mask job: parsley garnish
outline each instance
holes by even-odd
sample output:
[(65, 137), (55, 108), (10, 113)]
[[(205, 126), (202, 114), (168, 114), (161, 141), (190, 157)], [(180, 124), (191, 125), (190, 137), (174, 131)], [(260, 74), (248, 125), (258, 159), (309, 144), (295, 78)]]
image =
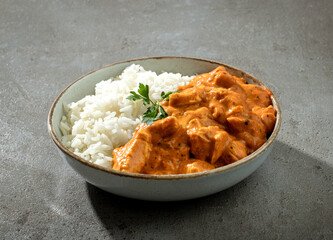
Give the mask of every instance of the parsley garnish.
[(169, 100), (169, 96), (174, 93), (176, 92), (171, 92), (171, 91), (165, 94), (165, 93), (163, 90), (161, 93), (162, 100), (163, 99), (167, 101)]
[(149, 125), (158, 120), (161, 119), (168, 117), (168, 115), (163, 108), (159, 103), (163, 100), (169, 101), (169, 97), (173, 92), (169, 92), (165, 93), (164, 90), (161, 94), (162, 99), (159, 101), (153, 102), (149, 97), (149, 86), (141, 83), (139, 83), (138, 94), (134, 91), (130, 91), (131, 95), (127, 97), (127, 99), (135, 101), (140, 100), (142, 100), (144, 105), (148, 105), (151, 104), (143, 115), (142, 122), (144, 122), (148, 125)]

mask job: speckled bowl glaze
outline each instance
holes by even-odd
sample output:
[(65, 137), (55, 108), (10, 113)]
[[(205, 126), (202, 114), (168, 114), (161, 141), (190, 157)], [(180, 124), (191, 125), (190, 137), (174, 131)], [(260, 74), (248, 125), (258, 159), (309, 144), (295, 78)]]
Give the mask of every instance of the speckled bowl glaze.
[(208, 72), (219, 66), (224, 66), (232, 74), (246, 79), (249, 83), (258, 85), (267, 88), (262, 82), (245, 72), (222, 63), (201, 59), (181, 57), (154, 57), (150, 58), (136, 59), (112, 64), (89, 73), (76, 80), (63, 90), (55, 100), (50, 110), (48, 117), (48, 130), (60, 154), (69, 164), (78, 173), (88, 182), (108, 192), (126, 197), (145, 200), (162, 201), (171, 201), (192, 199), (212, 194), (221, 191), (234, 185), (246, 178), (258, 168), (268, 156), (271, 151), (273, 143), (279, 131), (281, 123), (281, 112), (276, 98), (272, 96), (273, 105), (277, 112), (277, 119), (274, 130), (265, 144), (252, 154), (241, 160), (223, 167), (208, 171), (199, 173), (160, 176), (129, 173), (107, 169), (89, 162), (74, 154), (61, 143), (61, 133), (59, 127), (61, 118), (64, 114), (63, 103), (68, 103), (79, 100), (88, 95), (94, 94), (95, 85), (99, 82), (117, 76), (128, 66), (134, 63), (142, 65), (145, 69), (160, 73), (165, 71), (168, 72), (180, 73), (184, 75), (194, 75)]

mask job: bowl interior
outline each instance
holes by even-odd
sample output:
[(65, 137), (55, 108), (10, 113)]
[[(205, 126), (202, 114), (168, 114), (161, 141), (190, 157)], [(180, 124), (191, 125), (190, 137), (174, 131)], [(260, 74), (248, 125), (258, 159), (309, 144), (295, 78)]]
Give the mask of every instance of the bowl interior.
[[(88, 95), (94, 94), (95, 90), (95, 85), (99, 82), (120, 75), (123, 70), (128, 66), (132, 64), (138, 64), (144, 67), (145, 70), (150, 70), (158, 73), (167, 72), (180, 73), (183, 75), (195, 75), (208, 72), (219, 66), (224, 66), (232, 74), (245, 79), (250, 83), (262, 86), (262, 87), (267, 88), (264, 84), (254, 77), (242, 71), (227, 65), (221, 63), (200, 59), (176, 57), (158, 57), (154, 58), (136, 59), (113, 64), (107, 66), (87, 74), (73, 82), (64, 90), (61, 93), (54, 102), (49, 115), (49, 130), (55, 142), (62, 150), (67, 149), (61, 144), (60, 140), (62, 135), (59, 127), (61, 119), (64, 114), (64, 104), (66, 104), (77, 101)], [(277, 111), (277, 121), (273, 132), (267, 142), (260, 148), (256, 152), (268, 145), (274, 140), (279, 130), (281, 122), (280, 109), (274, 96), (272, 97), (273, 105)], [(241, 164), (240, 160), (232, 165)], [(100, 169), (100, 167), (92, 164), (92, 166)], [(81, 159), (75, 155), (75, 159)]]

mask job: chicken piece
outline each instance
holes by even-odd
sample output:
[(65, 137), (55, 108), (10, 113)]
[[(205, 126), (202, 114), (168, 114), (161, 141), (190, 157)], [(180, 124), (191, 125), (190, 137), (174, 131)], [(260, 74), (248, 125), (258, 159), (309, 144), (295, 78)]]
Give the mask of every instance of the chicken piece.
[(247, 156), (248, 155), (246, 146), (242, 140), (235, 140), (231, 141), (229, 145), (228, 145), (223, 153), (216, 163), (215, 166), (216, 167), (220, 167), (237, 161)]
[(266, 128), (264, 124), (259, 120), (259, 121), (251, 119), (246, 117), (240, 116), (239, 117), (235, 116), (232, 116), (227, 118), (227, 123), (228, 121), (229, 126), (233, 131), (238, 132), (242, 132), (246, 131), (250, 133), (251, 135), (255, 136), (257, 135), (265, 138), (266, 132)]
[(200, 172), (211, 170), (215, 168), (214, 165), (211, 164), (205, 161), (194, 159), (187, 159), (189, 160), (182, 161), (179, 166), (178, 171), (179, 174), (195, 173)]
[(188, 145), (188, 138), (186, 133), (186, 129), (182, 127), (178, 120), (175, 117), (171, 116), (155, 122), (147, 128), (152, 137), (152, 149), (147, 160), (146, 164), (142, 170), (142, 173), (153, 174), (176, 174), (180, 162), (189, 159), (189, 155), (190, 149)]
[(246, 116), (246, 117), (248, 116), (245, 110), (244, 111), (244, 106), (235, 106), (237, 107), (233, 107), (227, 111), (225, 115), (226, 115), (227, 118), (234, 116), (234, 117), (237, 116), (237, 117)]
[(235, 133), (235, 135), (246, 142), (248, 147), (252, 149), (256, 149), (260, 147), (265, 141), (266, 137), (266, 128), (265, 126), (260, 120), (258, 121), (243, 117), (236, 117), (232, 116), (227, 118), (227, 121), (230, 127)]
[(178, 91), (182, 91), (186, 89), (195, 88), (193, 87), (201, 86), (214, 87), (214, 83), (213, 82), (214, 78), (214, 74), (209, 73), (206, 73), (195, 76), (190, 82), (190, 83), (184, 86), (179, 86), (177, 90)]
[(253, 113), (260, 117), (261, 120), (266, 127), (266, 131), (268, 132), (272, 132), (274, 128), (276, 120), (276, 111), (271, 104), (269, 107), (265, 108), (258, 107), (254, 107), (252, 110)]
[(180, 161), (185, 160), (189, 158), (189, 147), (187, 144), (187, 137), (186, 130), (180, 125), (175, 117), (167, 117), (148, 126), (145, 124), (140, 124), (136, 130), (132, 139), (122, 147), (118, 148), (113, 151), (113, 169), (130, 172), (137, 173), (164, 174), (170, 174), (176, 172)]
[(174, 117), (170, 116), (159, 121), (157, 121), (151, 124), (148, 128), (149, 133), (152, 135), (153, 143), (157, 143), (155, 142), (159, 139), (157, 138), (165, 138), (173, 136), (179, 129), (180, 127), (178, 120)]
[(189, 153), (189, 147), (185, 146), (181, 148), (170, 148), (170, 149), (165, 147), (154, 145), (152, 150), (150, 154), (150, 157), (147, 162), (147, 165), (145, 165), (142, 171), (142, 173), (147, 174), (154, 174), (158, 175), (165, 174), (177, 174), (180, 162), (185, 161), (190, 158)]
[[(214, 96), (209, 102), (209, 107), (210, 111), (212, 111), (214, 119), (223, 125), (226, 124), (226, 116), (227, 118), (229, 114), (230, 116), (230, 111), (231, 111), (237, 107), (243, 107), (245, 102), (242, 94), (240, 94), (237, 92), (232, 91), (225, 89), (221, 89), (224, 91), (219, 91), (213, 90), (211, 91)], [(220, 89), (222, 88), (218, 88), (216, 89)]]
[(227, 112), (231, 109), (238, 106), (244, 106), (246, 105), (245, 102), (240, 94), (237, 93), (232, 91), (229, 91), (229, 92), (220, 102), (223, 106), (225, 110), (225, 112)]
[(171, 94), (169, 98), (169, 105), (173, 107), (178, 107), (187, 106), (199, 103), (202, 101), (202, 96), (203, 88), (190, 88), (178, 93)]
[(231, 75), (224, 67), (218, 67), (211, 73), (214, 74), (214, 81), (213, 81), (216, 86), (225, 88), (229, 88), (235, 85), (245, 84), (247, 82), (242, 78), (240, 78), (236, 76)]
[(193, 120), (189, 123), (187, 133), (189, 137), (190, 146), (190, 150), (194, 157), (201, 160), (211, 162), (209, 163), (214, 164), (221, 155), (225, 148), (229, 143), (230, 139), (229, 134), (225, 131), (216, 126), (202, 127), (193, 127), (193, 125), (198, 125), (191, 122), (198, 120)]
[(217, 126), (221, 128), (223, 128), (223, 126), (216, 121), (214, 119), (210, 111), (207, 107), (202, 107), (195, 110), (189, 110), (185, 112), (184, 117), (186, 124), (191, 121), (191, 120), (196, 119), (200, 121), (201, 126)]
[(147, 161), (149, 156), (149, 152), (150, 152), (152, 148), (151, 141), (151, 134), (144, 130), (146, 125), (142, 123), (138, 126), (136, 130), (133, 138), (125, 145), (119, 148), (116, 148), (113, 152), (113, 169), (123, 171), (135, 173), (140, 173), (142, 169), (145, 165)]
[(223, 125), (226, 123), (226, 119), (224, 106), (217, 100), (214, 100), (214, 99), (209, 102), (209, 108), (212, 113), (214, 120)]
[(210, 99), (220, 100), (227, 96), (229, 94), (230, 90), (224, 88), (210, 87), (205, 87), (206, 96), (207, 95), (211, 95), (211, 98)]
[(259, 86), (250, 84), (245, 84), (241, 87), (245, 90), (246, 96), (246, 103), (250, 106), (248, 107), (252, 108), (256, 106), (263, 107), (263, 108), (267, 107), (272, 104), (270, 96), (271, 92), (266, 90)]
[(187, 85), (178, 87), (178, 91), (182, 91), (186, 89), (192, 88), (196, 86), (203, 86), (214, 87), (225, 88), (229, 88), (235, 85), (237, 85), (246, 84), (246, 80), (230, 74), (225, 68), (225, 67), (220, 66), (208, 73), (201, 74), (193, 78), (191, 82)]

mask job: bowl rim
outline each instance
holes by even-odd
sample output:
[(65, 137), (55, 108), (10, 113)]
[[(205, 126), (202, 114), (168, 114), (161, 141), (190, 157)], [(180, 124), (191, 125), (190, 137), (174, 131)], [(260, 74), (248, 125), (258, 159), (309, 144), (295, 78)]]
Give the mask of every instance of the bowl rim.
[(131, 59), (110, 64), (89, 72), (73, 81), (63, 90), (60, 93), (53, 102), (48, 114), (47, 124), (49, 133), (53, 141), (60, 150), (65, 154), (79, 162), (87, 166), (106, 173), (123, 177), (146, 179), (165, 180), (172, 180), (189, 179), (212, 175), (219, 173), (226, 172), (234, 169), (249, 162), (267, 150), (276, 138), (281, 127), (282, 118), (280, 106), (274, 94), (272, 92), (271, 99), (274, 107), (277, 113), (276, 116), (276, 122), (272, 133), (265, 143), (255, 151), (246, 157), (236, 162), (217, 168), (203, 172), (183, 174), (159, 175), (150, 175), (146, 174), (125, 172), (107, 168), (96, 164), (82, 158), (75, 154), (66, 147), (63, 144), (56, 134), (53, 125), (53, 119), (54, 110), (59, 101), (66, 91), (73, 85), (83, 78), (105, 68), (124, 63), (128, 63), (136, 61), (159, 59), (183, 59), (192, 60), (216, 64), (226, 67), (235, 71), (241, 72), (245, 76), (253, 80), (259, 85), (264, 88), (268, 88), (265, 84), (253, 76), (244, 71), (229, 65), (216, 61), (198, 58), (174, 56), (162, 56), (160, 57), (148, 57)]

